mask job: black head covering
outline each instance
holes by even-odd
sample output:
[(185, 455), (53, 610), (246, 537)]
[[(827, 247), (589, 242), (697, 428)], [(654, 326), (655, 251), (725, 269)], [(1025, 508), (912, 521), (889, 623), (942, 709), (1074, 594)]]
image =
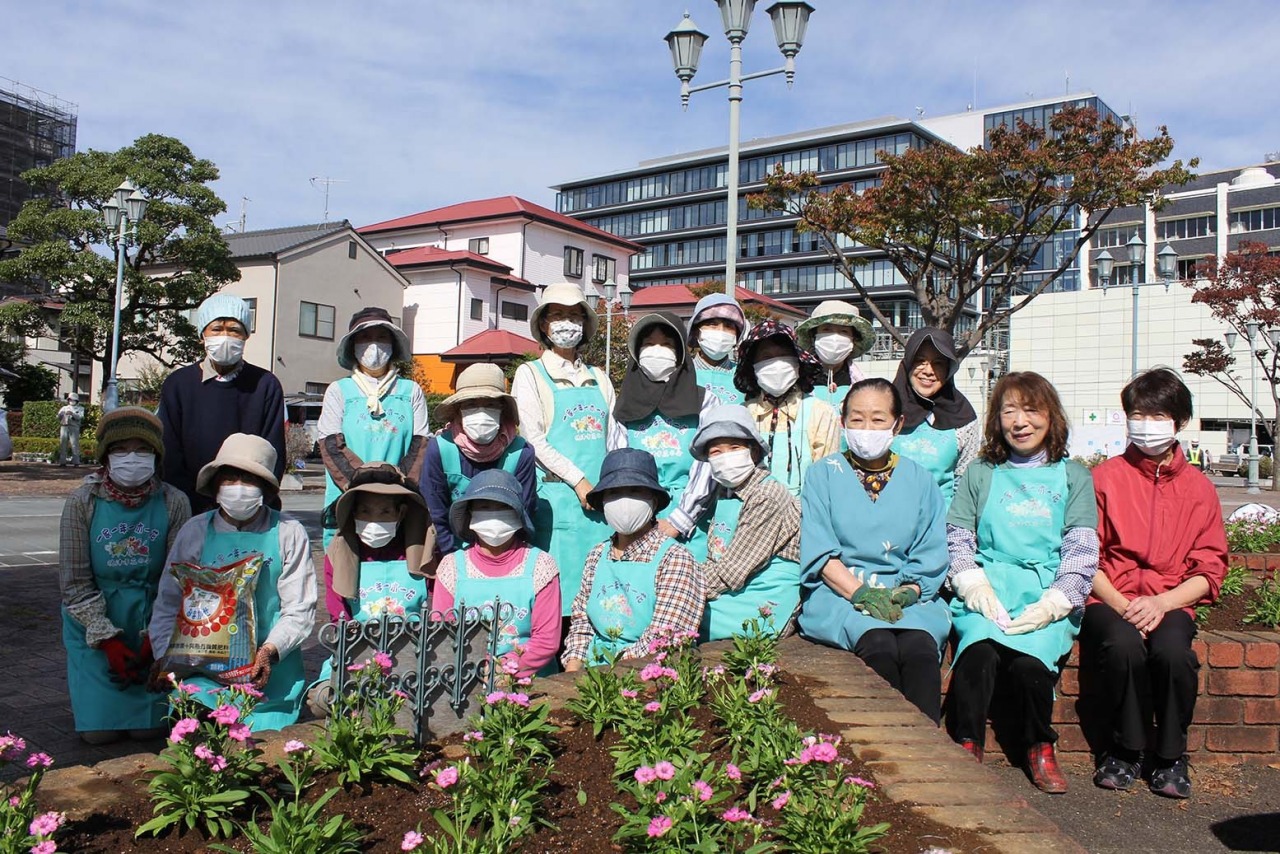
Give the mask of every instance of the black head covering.
[[(633, 325), (628, 339), (629, 365), (614, 406), (614, 417), (618, 422), (629, 423), (647, 418), (656, 410), (669, 419), (697, 417), (701, 410), (706, 391), (697, 381), (695, 369), (689, 355), (683, 321), (674, 314), (663, 312), (645, 315)], [(644, 336), (655, 327), (661, 327), (676, 343), (677, 370), (664, 382), (654, 382), (640, 368), (638, 362), (640, 343)]]
[(791, 328), (773, 319), (768, 319), (754, 325), (740, 343), (737, 350), (738, 361), (734, 376), (734, 386), (748, 398), (762, 394), (754, 373), (755, 351), (760, 344), (768, 339), (777, 339), (789, 345), (799, 361), (799, 377), (795, 387), (805, 394), (811, 393), (816, 385), (825, 381), (826, 371), (816, 356), (799, 346), (795, 333)]
[[(907, 343), (893, 383), (902, 399), (905, 422), (904, 431), (910, 430), (927, 420), (931, 412), (933, 416), (932, 426), (940, 430), (957, 429), (976, 420), (976, 413), (967, 399), (955, 386), (954, 377), (959, 365), (952, 335), (940, 328), (924, 327), (914, 332)], [(927, 341), (948, 361), (948, 371), (941, 388), (931, 399), (918, 394), (910, 384), (909, 373), (919, 351)]]

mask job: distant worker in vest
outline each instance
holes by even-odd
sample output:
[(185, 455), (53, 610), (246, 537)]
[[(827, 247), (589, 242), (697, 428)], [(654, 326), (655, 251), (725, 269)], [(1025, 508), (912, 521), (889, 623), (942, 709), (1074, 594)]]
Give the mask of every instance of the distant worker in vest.
[(1207, 450), (1200, 447), (1200, 441), (1192, 438), (1187, 456), (1187, 462), (1202, 472), (1206, 470), (1210, 462), (1209, 454)]
[(69, 455), (73, 461), (73, 465), (78, 467), (81, 463), (80, 438), (85, 411), (79, 402), (79, 395), (73, 392), (67, 395), (65, 405), (58, 411), (59, 431), (59, 464), (65, 468)]
[(748, 325), (744, 312), (736, 300), (723, 293), (712, 293), (700, 299), (689, 322), (688, 344), (693, 355), (693, 365), (696, 370), (698, 383), (726, 404), (742, 404), (744, 396), (734, 385), (734, 374), (736, 369), (735, 352), (738, 344), (747, 331)]
[(850, 387), (866, 377), (854, 360), (871, 350), (876, 339), (870, 324), (851, 303), (839, 300), (827, 300), (817, 305), (810, 317), (797, 325), (796, 334), (799, 344), (817, 357), (825, 372), (824, 381), (815, 385), (814, 396), (840, 411)]
[(516, 400), (507, 391), (506, 380), (500, 367), (489, 362), (467, 366), (455, 380), (455, 392), (435, 408), (436, 421), (445, 426), (428, 443), (422, 470), (421, 490), (436, 530), (436, 547), (440, 555), (447, 555), (467, 545), (466, 531), (452, 532), (449, 522), (451, 505), (464, 495), (471, 481), (479, 472), (497, 469), (510, 473), (519, 485), (521, 503), (527, 518), (534, 517), (537, 499), (536, 464), (533, 446), (518, 434), (520, 420)]
[(244, 361), (244, 350), (250, 335), (251, 311), (244, 299), (228, 294), (215, 294), (204, 301), (195, 312), (194, 325), (202, 337), (206, 359), (174, 371), (163, 383), (158, 414), (164, 428), (164, 480), (187, 494), (194, 515), (216, 508), (211, 496), (199, 493), (195, 484), (200, 470), (214, 459), (226, 438), (236, 432), (264, 437), (275, 451), (275, 477), (283, 474), (285, 459), (285, 411), (283, 390), (277, 378), (269, 371)]
[(384, 308), (368, 307), (356, 312), (337, 348), (338, 365), (352, 373), (327, 387), (318, 425), (320, 451), (326, 470), (326, 487), (322, 520), (323, 540), (326, 549), (336, 533), (335, 505), (338, 498), (347, 489), (357, 469), (367, 463), (387, 462), (395, 466), (416, 483), (419, 479), (429, 433), (427, 404), (421, 388), (414, 380), (400, 376), (397, 364), (412, 360), (412, 349), (407, 336), (395, 323)]

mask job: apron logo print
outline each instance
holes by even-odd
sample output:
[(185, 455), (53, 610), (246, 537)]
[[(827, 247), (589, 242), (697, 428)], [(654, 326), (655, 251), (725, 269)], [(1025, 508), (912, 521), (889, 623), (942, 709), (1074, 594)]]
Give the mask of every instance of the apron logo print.
[(154, 529), (142, 522), (131, 525), (127, 522), (122, 522), (117, 525), (101, 529), (95, 541), (101, 543), (111, 539), (113, 535), (133, 534), (137, 541), (154, 542), (160, 535), (159, 529)]
[(653, 434), (646, 435), (642, 440), (643, 447), (656, 457), (673, 457), (682, 455), (682, 448), (679, 438), (669, 430), (663, 430)]
[(938, 455), (939, 450), (936, 444), (929, 438), (911, 438), (903, 439), (899, 437), (900, 452), (910, 458), (920, 456), (932, 458)]

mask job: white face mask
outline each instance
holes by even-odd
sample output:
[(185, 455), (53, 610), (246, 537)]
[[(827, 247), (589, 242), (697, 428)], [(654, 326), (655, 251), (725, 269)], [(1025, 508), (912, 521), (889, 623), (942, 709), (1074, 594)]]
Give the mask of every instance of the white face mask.
[(507, 543), (523, 526), (520, 515), (516, 510), (509, 508), (500, 509), (477, 509), (471, 513), (470, 528), (479, 540), (491, 547), (499, 547)]
[(884, 456), (889, 450), (895, 435), (893, 429), (883, 430), (845, 428), (843, 432), (849, 450), (858, 458), (864, 460), (877, 460)]
[(639, 366), (648, 378), (655, 382), (665, 382), (676, 371), (677, 363), (675, 351), (670, 347), (663, 345), (649, 345), (641, 348), (638, 360)]
[(470, 440), (480, 445), (488, 445), (494, 440), (500, 429), (502, 406), (482, 406), (462, 409), (462, 425), (463, 431)]
[(356, 355), (358, 363), (364, 368), (373, 371), (379, 370), (388, 364), (392, 355), (392, 347), (385, 342), (377, 341), (370, 341), (359, 348)]
[(396, 534), (398, 529), (399, 521), (385, 522), (362, 520), (356, 518), (355, 523), (355, 530), (358, 537), (363, 543), (371, 548), (380, 548), (389, 544)]
[(719, 361), (725, 358), (732, 352), (738, 337), (733, 333), (718, 329), (704, 329), (699, 332), (698, 341), (699, 348), (702, 354), (712, 361)]
[(654, 503), (652, 499), (627, 496), (619, 496), (605, 499), (603, 503), (603, 513), (608, 524), (617, 532), (624, 535), (633, 534), (641, 529), (652, 519)]
[(724, 452), (709, 458), (709, 463), (712, 477), (717, 483), (730, 488), (735, 487), (742, 483), (756, 467), (750, 448)]
[(753, 368), (758, 385), (767, 394), (773, 397), (780, 397), (787, 393), (796, 383), (799, 377), (799, 363), (796, 357), (785, 356), (766, 359), (756, 362)]
[(207, 337), (204, 341), (205, 351), (209, 360), (217, 365), (226, 366), (238, 364), (242, 360), (245, 340), (234, 336), (219, 335)]
[(1127, 420), (1128, 440), (1147, 456), (1159, 456), (1168, 451), (1175, 441), (1176, 425), (1173, 420)]
[(575, 320), (556, 320), (550, 322), (548, 336), (554, 345), (561, 348), (569, 348), (576, 347), (581, 341), (583, 333), (583, 324)]
[(816, 336), (814, 342), (815, 353), (823, 364), (830, 367), (838, 366), (851, 354), (853, 347), (852, 339), (846, 334), (841, 332), (826, 332)]
[(217, 495), (217, 501), (223, 511), (235, 521), (245, 521), (253, 517), (263, 505), (263, 493), (261, 488), (255, 485), (241, 484), (224, 484), (219, 489)]
[(108, 457), (108, 472), (111, 480), (121, 487), (132, 488), (142, 485), (153, 477), (155, 470), (155, 454), (151, 452), (111, 452)]

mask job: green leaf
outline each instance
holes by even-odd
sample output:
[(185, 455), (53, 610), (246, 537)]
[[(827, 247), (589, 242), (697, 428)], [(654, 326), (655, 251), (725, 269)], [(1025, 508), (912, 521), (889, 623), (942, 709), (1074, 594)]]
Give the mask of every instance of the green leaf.
[(160, 831), (182, 820), (183, 814), (174, 812), (159, 816), (145, 823), (138, 828), (135, 833), (135, 838), (139, 837), (145, 834), (158, 835)]

